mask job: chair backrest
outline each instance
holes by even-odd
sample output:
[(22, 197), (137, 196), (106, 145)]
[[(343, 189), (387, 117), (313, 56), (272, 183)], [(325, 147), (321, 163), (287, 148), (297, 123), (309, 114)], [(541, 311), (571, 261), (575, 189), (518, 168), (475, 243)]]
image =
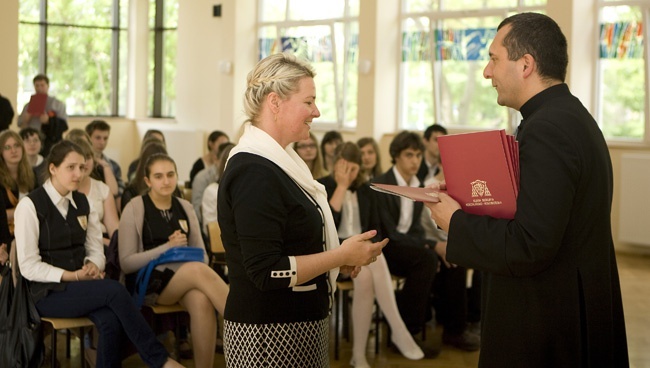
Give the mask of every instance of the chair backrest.
[(207, 224), (208, 228), (208, 233), (210, 244), (212, 254), (213, 253), (225, 253), (225, 249), (221, 237), (221, 231), (218, 222), (214, 221)]

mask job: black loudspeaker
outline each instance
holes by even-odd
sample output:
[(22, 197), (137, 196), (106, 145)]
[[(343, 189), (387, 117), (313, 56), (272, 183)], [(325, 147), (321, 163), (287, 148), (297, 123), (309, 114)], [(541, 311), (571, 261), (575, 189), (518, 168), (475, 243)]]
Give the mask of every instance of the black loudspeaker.
[(213, 8), (213, 16), (216, 17), (221, 17), (221, 4), (217, 5), (214, 5)]

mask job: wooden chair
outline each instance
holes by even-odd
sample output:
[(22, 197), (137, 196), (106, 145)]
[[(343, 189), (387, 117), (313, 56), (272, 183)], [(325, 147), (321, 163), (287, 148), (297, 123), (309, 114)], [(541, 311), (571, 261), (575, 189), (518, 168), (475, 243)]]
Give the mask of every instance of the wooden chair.
[(178, 303), (171, 305), (145, 305), (142, 307), (148, 309), (152, 313), (151, 324), (152, 330), (157, 333), (156, 316), (159, 315), (174, 314), (174, 332), (175, 336), (174, 343), (174, 351), (176, 358), (180, 363), (181, 356), (180, 355), (180, 343), (178, 338), (180, 335), (180, 325), (181, 327), (180, 318), (182, 314), (188, 312), (183, 306)]
[[(221, 237), (221, 232), (220, 227), (217, 221), (207, 223), (210, 248), (211, 257), (210, 255), (210, 264), (213, 269), (218, 265), (224, 268), (226, 264), (225, 257), (225, 249)], [(224, 274), (226, 273), (224, 270)]]
[[(70, 358), (71, 352), (70, 346), (71, 336), (71, 329), (77, 328), (81, 329), (79, 335), (80, 345), (81, 367), (86, 368), (84, 337), (84, 328), (94, 326), (94, 323), (89, 319), (85, 317), (71, 318), (55, 318), (40, 316), (42, 325), (47, 324), (51, 325), (52, 329), (51, 340), (51, 351), (52, 349), (51, 361), (52, 367), (56, 367), (57, 357), (57, 332), (60, 330), (66, 330), (66, 358)], [(13, 265), (12, 270), (12, 275), (14, 284), (17, 282), (17, 272), (16, 268), (17, 262), (16, 247), (15, 240), (13, 240), (11, 245), (10, 256), (10, 264)]]
[(50, 324), (52, 328), (51, 339), (51, 347), (52, 351), (51, 360), (51, 366), (56, 368), (57, 356), (57, 339), (59, 330), (66, 330), (66, 358), (70, 358), (70, 353), (71, 329), (77, 328), (80, 330), (79, 334), (81, 365), (82, 368), (86, 368), (85, 348), (84, 339), (85, 333), (84, 328), (94, 326), (93, 322), (89, 319), (85, 317), (73, 318), (57, 318), (41, 317), (41, 324)]

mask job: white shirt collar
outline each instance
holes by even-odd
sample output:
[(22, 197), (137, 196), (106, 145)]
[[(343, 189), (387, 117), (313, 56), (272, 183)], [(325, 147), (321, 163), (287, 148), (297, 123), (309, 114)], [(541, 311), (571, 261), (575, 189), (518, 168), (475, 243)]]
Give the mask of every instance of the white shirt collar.
[(51, 179), (48, 179), (43, 185), (46, 192), (54, 204), (57, 205), (60, 203), (63, 198), (67, 198), (74, 208), (78, 208), (73, 198), (71, 190), (63, 197), (55, 188), (51, 182)]
[(416, 175), (413, 175), (409, 183), (406, 182), (397, 169), (396, 166), (393, 166), (393, 172), (396, 178), (397, 184), (397, 185), (402, 186), (418, 187), (420, 186), (420, 182)]

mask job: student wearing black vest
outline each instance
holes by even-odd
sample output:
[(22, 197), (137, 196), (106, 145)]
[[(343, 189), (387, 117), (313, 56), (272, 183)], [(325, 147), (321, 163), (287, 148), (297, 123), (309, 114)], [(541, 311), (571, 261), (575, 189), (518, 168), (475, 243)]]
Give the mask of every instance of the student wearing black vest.
[(88, 316), (99, 330), (96, 367), (119, 367), (121, 359), (118, 352), (124, 334), (133, 342), (144, 362), (151, 367), (181, 367), (178, 363), (168, 358), (168, 353), (151, 330), (123, 286), (114, 280), (103, 279), (105, 262), (100, 227), (96, 212), (90, 207), (85, 195), (77, 192), (85, 162), (81, 149), (72, 142), (63, 141), (52, 147), (47, 166), (50, 177), (43, 186), (34, 191), (18, 204), (15, 213), (15, 228), (17, 257), (21, 272), (29, 282), (30, 290), (38, 311), (42, 316), (68, 318)]

